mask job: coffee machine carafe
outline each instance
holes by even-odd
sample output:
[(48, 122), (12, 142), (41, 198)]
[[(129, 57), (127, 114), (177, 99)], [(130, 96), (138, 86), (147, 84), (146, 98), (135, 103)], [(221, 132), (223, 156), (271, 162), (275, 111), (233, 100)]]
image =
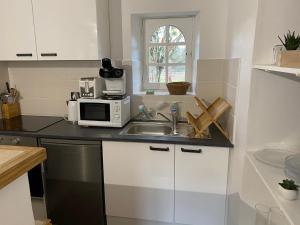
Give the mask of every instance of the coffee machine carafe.
[(121, 99), (125, 97), (126, 93), (126, 73), (123, 69), (115, 68), (111, 65), (111, 60), (107, 58), (103, 58), (105, 59), (102, 59), (102, 67), (99, 72), (100, 76), (104, 79), (106, 88), (103, 90), (104, 98), (113, 99)]

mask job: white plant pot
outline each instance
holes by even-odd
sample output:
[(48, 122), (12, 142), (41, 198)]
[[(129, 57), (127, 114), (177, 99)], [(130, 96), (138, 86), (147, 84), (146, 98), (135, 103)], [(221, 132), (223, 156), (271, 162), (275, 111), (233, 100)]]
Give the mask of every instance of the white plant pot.
[(298, 191), (294, 190), (289, 190), (285, 189), (281, 186), (279, 184), (279, 191), (283, 197), (284, 198), (287, 200), (293, 201), (291, 200), (296, 200), (298, 196)]

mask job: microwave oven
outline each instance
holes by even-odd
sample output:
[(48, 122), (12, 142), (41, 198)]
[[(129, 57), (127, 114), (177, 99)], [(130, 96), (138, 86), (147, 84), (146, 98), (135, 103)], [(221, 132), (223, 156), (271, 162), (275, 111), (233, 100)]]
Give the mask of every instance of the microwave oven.
[(130, 96), (127, 96), (126, 98), (118, 100), (94, 99), (78, 99), (78, 125), (85, 126), (113, 127), (123, 127), (130, 119)]

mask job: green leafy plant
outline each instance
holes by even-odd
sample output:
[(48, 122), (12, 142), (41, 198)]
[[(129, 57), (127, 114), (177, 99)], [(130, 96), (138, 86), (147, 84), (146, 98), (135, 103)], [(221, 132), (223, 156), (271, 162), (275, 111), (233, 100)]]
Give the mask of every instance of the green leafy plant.
[(279, 39), (284, 46), (285, 46), (286, 50), (297, 50), (299, 48), (300, 44), (300, 37), (299, 33), (296, 37), (295, 32), (295, 30), (293, 33), (289, 30), (287, 34), (284, 35), (284, 40), (285, 38), (284, 42), (279, 35), (278, 37)]
[(287, 190), (292, 190), (297, 191), (299, 187), (300, 186), (296, 185), (295, 181), (293, 180), (286, 179), (282, 181), (283, 182), (278, 184), (283, 188)]

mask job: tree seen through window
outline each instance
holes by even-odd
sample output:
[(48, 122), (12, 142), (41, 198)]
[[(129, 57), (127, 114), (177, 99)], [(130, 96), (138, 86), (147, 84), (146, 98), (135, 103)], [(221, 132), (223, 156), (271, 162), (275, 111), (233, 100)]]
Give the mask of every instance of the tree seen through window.
[(148, 65), (149, 83), (164, 83), (180, 81), (185, 81), (186, 77), (186, 46), (185, 39), (183, 34), (177, 27), (170, 25), (166, 25), (158, 28), (152, 35), (150, 41), (148, 52)]

